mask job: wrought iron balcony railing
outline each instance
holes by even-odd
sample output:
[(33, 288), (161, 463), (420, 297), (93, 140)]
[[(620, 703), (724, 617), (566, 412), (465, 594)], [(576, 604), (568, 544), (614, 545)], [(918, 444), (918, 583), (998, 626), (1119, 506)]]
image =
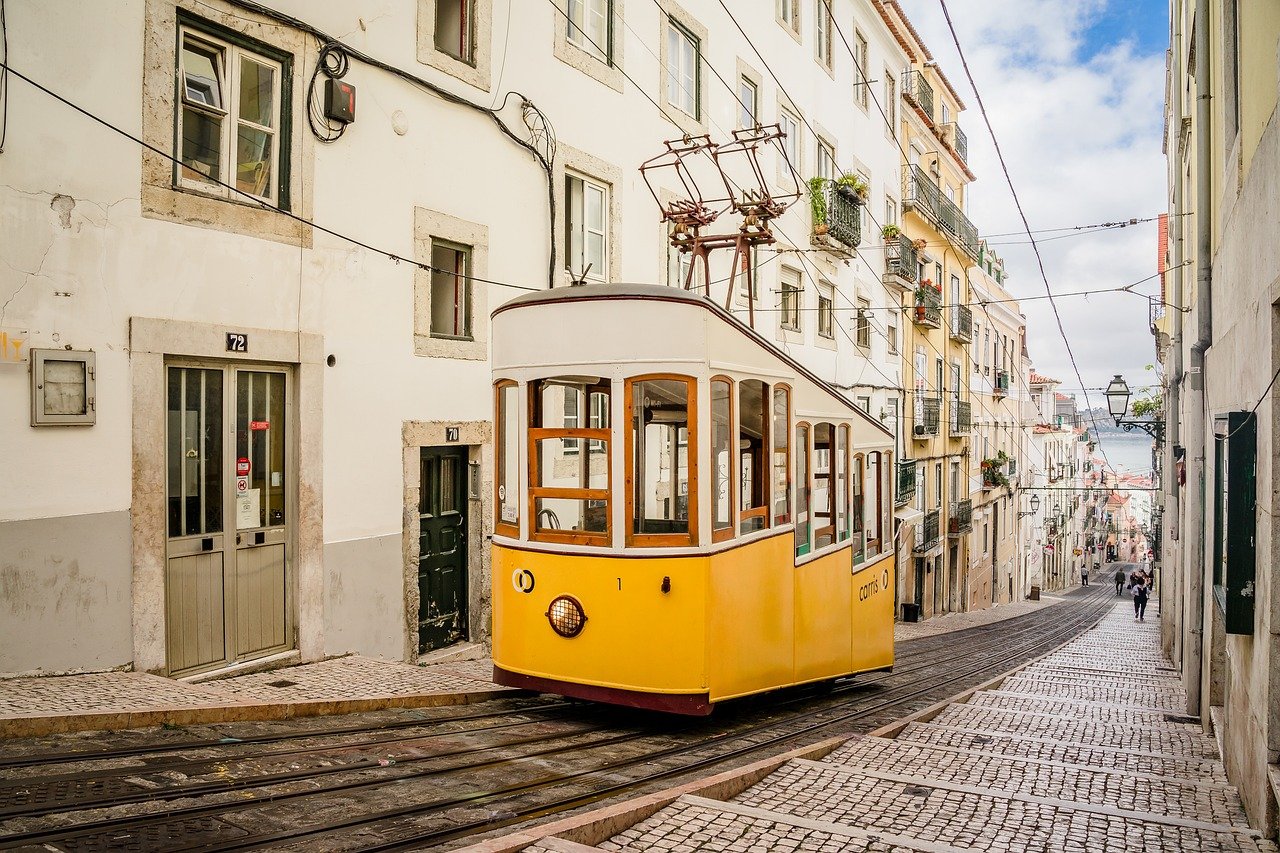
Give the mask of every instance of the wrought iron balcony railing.
[(940, 511), (936, 509), (926, 513), (922, 522), (917, 526), (915, 548), (916, 552), (926, 552), (938, 545), (940, 533)]
[(903, 234), (899, 234), (895, 238), (888, 238), (885, 242), (885, 278), (894, 277), (909, 283), (915, 283), (917, 279), (918, 255), (913, 242)]
[(922, 439), (937, 435), (939, 430), (940, 401), (935, 397), (918, 397), (916, 401), (916, 415), (913, 432), (915, 438)]
[(949, 536), (959, 536), (964, 533), (969, 532), (972, 528), (972, 499), (967, 499), (954, 502), (949, 520), (948, 529)]
[(929, 284), (923, 284), (917, 285), (914, 315), (914, 322), (918, 325), (929, 328), (938, 328), (942, 325), (941, 304), (941, 294)]
[(949, 308), (950, 315), (949, 320), (951, 338), (964, 343), (971, 343), (973, 338), (973, 316), (972, 311), (969, 307), (962, 305), (954, 305)]
[(934, 94), (932, 86), (925, 79), (923, 71), (913, 69), (906, 72), (903, 76), (903, 96), (912, 104), (919, 107), (932, 123), (934, 114)]
[(968, 434), (971, 430), (971, 402), (965, 401), (951, 400), (950, 405), (950, 435), (957, 436)]
[(905, 173), (903, 203), (905, 209), (914, 209), (947, 234), (971, 258), (976, 261), (980, 253), (977, 228), (964, 214), (957, 205), (940, 191), (938, 183), (917, 165), (911, 165)]
[(813, 215), (813, 243), (826, 248), (832, 248), (841, 253), (851, 253), (861, 243), (861, 201), (851, 189), (828, 179), (816, 179), (810, 182), (811, 204)]
[(900, 460), (897, 464), (897, 471), (895, 495), (895, 503), (901, 505), (909, 502), (914, 498), (917, 488), (917, 474), (915, 460)]
[(968, 155), (968, 148), (967, 137), (957, 122), (951, 122), (944, 126), (942, 135), (944, 140), (955, 152), (962, 162), (967, 163)]

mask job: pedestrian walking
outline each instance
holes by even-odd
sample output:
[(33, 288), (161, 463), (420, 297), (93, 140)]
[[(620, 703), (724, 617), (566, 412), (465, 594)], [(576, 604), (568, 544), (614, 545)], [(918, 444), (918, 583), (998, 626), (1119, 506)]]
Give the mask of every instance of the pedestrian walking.
[(1114, 578), (1117, 596), (1121, 595), (1123, 587), (1126, 581), (1126, 576), (1124, 570), (1117, 568)]
[(1089, 573), (1087, 568), (1082, 566), (1081, 571), (1081, 586), (1089, 586)]
[[(1143, 578), (1139, 576), (1134, 579), (1132, 583), (1132, 588), (1135, 611), (1135, 621), (1145, 621), (1145, 610), (1149, 596), (1149, 590)], [(1135, 571), (1136, 576), (1141, 574)]]

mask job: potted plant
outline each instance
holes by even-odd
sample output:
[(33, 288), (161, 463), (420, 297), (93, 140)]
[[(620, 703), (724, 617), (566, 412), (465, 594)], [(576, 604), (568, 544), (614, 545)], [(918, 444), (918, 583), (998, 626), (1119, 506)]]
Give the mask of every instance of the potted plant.
[(828, 210), (825, 192), (828, 179), (817, 177), (813, 177), (808, 182), (811, 210), (813, 218), (813, 231), (816, 236), (826, 235), (828, 231)]
[(901, 234), (901, 230), (898, 225), (890, 223), (883, 226), (881, 230), (882, 236), (885, 240), (891, 240), (896, 238)]
[(837, 190), (859, 202), (865, 202), (869, 196), (870, 189), (868, 184), (857, 175), (853, 173), (845, 173), (835, 180)]

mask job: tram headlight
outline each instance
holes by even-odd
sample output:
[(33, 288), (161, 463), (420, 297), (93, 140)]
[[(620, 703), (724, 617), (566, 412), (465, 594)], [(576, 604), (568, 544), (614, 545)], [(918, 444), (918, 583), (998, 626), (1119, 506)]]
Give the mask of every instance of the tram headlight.
[(559, 635), (566, 638), (572, 638), (581, 633), (587, 618), (581, 604), (574, 598), (563, 594), (552, 601), (546, 615), (553, 630)]

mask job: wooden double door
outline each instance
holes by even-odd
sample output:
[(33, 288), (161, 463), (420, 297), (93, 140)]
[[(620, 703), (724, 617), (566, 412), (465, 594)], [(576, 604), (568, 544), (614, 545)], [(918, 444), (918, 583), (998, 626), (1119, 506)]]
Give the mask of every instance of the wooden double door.
[(468, 500), (468, 452), (466, 447), (423, 447), (420, 459), (419, 538), (418, 589), (419, 593), (418, 648), (419, 653), (443, 647), (467, 638)]
[(291, 378), (287, 368), (249, 367), (238, 364), (174, 363), (166, 365), (166, 493), (167, 539), (165, 576), (167, 669), (173, 676), (203, 671), (289, 649), (294, 643), (290, 569), (294, 522), (294, 455), (292, 443)]

